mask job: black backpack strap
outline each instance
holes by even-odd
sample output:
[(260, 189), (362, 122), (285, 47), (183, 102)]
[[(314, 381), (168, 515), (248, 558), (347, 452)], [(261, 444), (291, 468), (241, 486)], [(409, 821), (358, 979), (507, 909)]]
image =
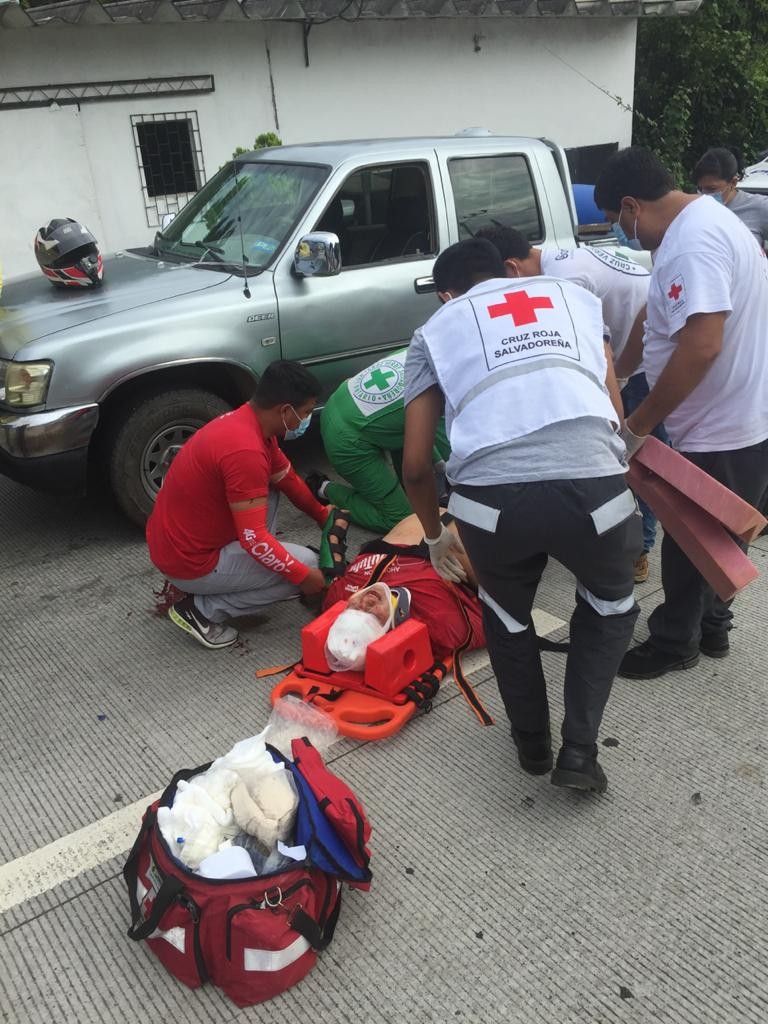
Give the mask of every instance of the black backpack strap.
[(292, 912), (289, 921), (291, 927), (306, 939), (314, 950), (321, 951), (325, 949), (333, 939), (341, 908), (341, 890), (339, 889), (335, 906), (328, 917), (323, 927), (299, 906)]
[(180, 878), (169, 874), (164, 879), (158, 892), (153, 902), (152, 911), (147, 919), (143, 920), (139, 912), (135, 915), (127, 933), (128, 937), (135, 941), (140, 941), (146, 939), (157, 929), (162, 918), (167, 911), (177, 900), (184, 888), (184, 884)]
[(136, 921), (139, 917), (139, 903), (137, 894), (138, 872), (138, 862), (141, 851), (156, 820), (156, 812), (150, 807), (145, 813), (141, 828), (123, 868), (123, 876), (128, 889), (132, 921)]

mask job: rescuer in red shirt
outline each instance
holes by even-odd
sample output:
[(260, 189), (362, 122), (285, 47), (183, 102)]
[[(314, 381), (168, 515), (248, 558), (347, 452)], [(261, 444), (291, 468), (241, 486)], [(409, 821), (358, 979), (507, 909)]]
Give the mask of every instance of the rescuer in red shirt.
[(306, 431), (322, 387), (312, 373), (296, 362), (276, 361), (265, 370), (250, 401), (200, 428), (185, 444), (170, 467), (149, 520), (146, 533), (152, 564), (187, 595), (168, 610), (172, 621), (208, 648), (216, 649), (236, 643), (238, 632), (224, 622), (228, 617), (247, 615), (274, 601), (322, 592), (324, 581), (315, 553), (305, 546), (280, 543), (273, 535), (279, 492), (322, 527), (330, 510), (315, 499), (278, 445), (278, 438), (295, 439)]

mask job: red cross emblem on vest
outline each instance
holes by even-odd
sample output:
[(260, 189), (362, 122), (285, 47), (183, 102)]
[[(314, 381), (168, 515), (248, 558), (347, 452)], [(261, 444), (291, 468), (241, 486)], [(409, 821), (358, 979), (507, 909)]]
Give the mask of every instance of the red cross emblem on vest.
[(505, 302), (492, 305), (487, 308), (491, 318), (495, 318), (507, 315), (511, 316), (516, 327), (538, 322), (537, 309), (553, 309), (553, 303), (549, 297), (543, 296), (536, 297), (528, 295), (527, 291), (523, 290), (504, 294)]
[(668, 293), (668, 297), (673, 301), (677, 301), (679, 297), (683, 290), (682, 286), (673, 282)]

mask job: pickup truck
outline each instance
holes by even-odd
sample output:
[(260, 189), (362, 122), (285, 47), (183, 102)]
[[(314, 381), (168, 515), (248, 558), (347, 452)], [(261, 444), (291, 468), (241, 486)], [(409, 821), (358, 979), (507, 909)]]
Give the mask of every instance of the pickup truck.
[[(106, 478), (122, 510), (139, 525), (146, 519), (169, 464), (187, 438), (204, 423), (248, 398), (265, 365), (276, 358), (297, 359), (312, 369), (328, 394), (341, 380), (405, 343), (438, 306), (430, 271), (439, 250), (491, 223), (515, 225), (534, 243), (562, 247), (575, 244), (576, 214), (564, 151), (546, 139), (504, 137), (470, 129), (454, 137), (373, 140), (289, 146), (250, 152), (223, 166), (146, 248), (128, 249), (105, 257), (103, 285), (83, 291), (56, 290), (41, 273), (7, 281), (0, 305), (0, 472), (18, 481), (51, 492), (84, 491), (87, 482)], [(589, 244), (616, 244), (606, 230)]]

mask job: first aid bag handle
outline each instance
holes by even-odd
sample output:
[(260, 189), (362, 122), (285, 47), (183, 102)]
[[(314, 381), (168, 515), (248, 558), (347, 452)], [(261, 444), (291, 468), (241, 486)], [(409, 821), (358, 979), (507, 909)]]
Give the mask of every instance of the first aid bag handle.
[(127, 932), (128, 937), (136, 941), (140, 941), (150, 937), (158, 927), (163, 916), (176, 900), (185, 887), (181, 879), (169, 875), (164, 879), (158, 892), (154, 899), (151, 912), (146, 920), (141, 921), (137, 914)]

